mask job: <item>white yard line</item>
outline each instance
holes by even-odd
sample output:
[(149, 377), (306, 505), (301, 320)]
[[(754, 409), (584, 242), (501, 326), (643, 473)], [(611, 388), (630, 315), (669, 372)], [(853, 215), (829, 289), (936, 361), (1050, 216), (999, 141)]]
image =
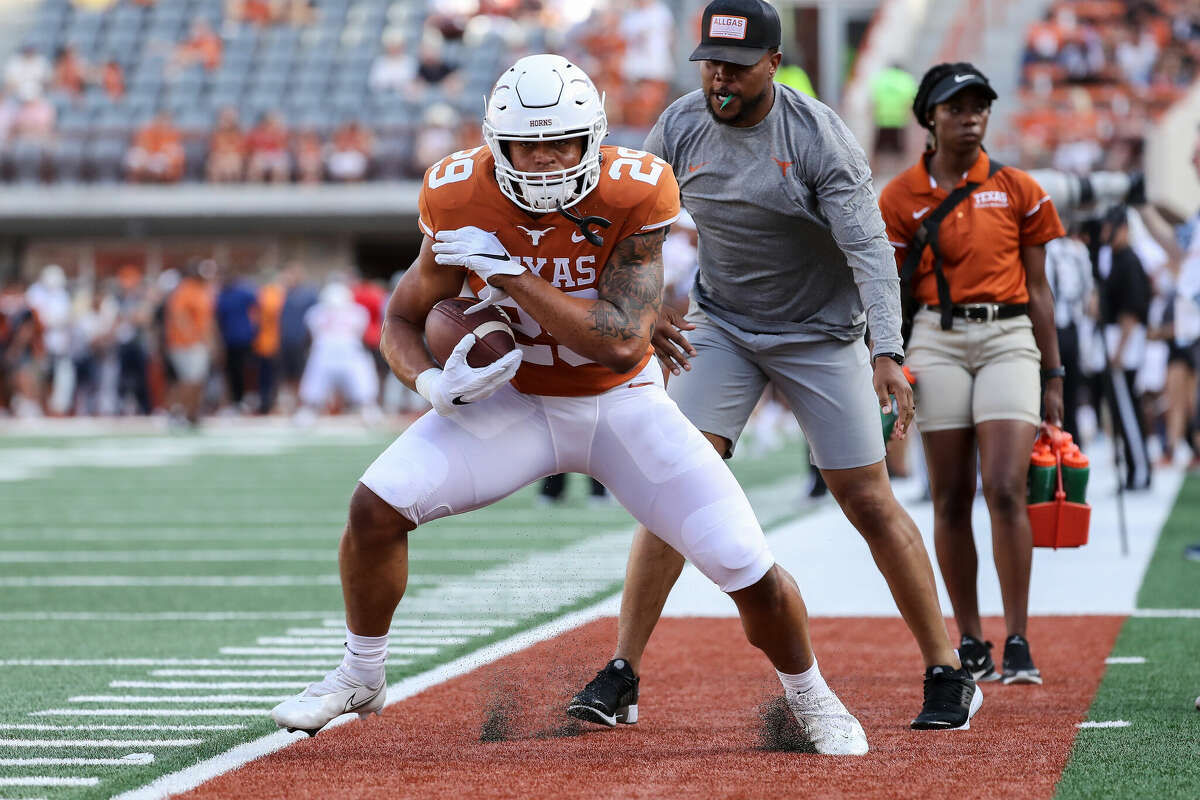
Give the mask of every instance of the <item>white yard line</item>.
[(68, 702), (75, 703), (211, 703), (217, 704), (228, 703), (279, 703), (292, 695), (213, 694), (188, 696), (182, 695), (79, 695), (68, 698)]
[[(344, 654), (344, 646), (336, 647), (316, 647), (298, 648), (276, 647), (247, 647), (233, 646), (221, 647), (219, 652), (224, 655), (263, 656), (335, 656), (339, 658)], [(437, 653), (438, 647), (389, 647), (389, 655), (432, 655)]]
[[(189, 549), (157, 550), (124, 550), (0, 551), (0, 564), (11, 563), (102, 563), (255, 562), (320, 562), (337, 563), (336, 546), (317, 549), (241, 549), (237, 548), (193, 550)], [(471, 551), (463, 550), (438, 551), (425, 554), (413, 553), (410, 559), (417, 564), (429, 561), (443, 562), (478, 561), (504, 561), (512, 557), (512, 548), (496, 547)]]
[(109, 688), (181, 690), (202, 689), (214, 690), (271, 689), (304, 689), (311, 682), (299, 681), (229, 681), (221, 682), (169, 681), (114, 680), (109, 683)]
[[(446, 628), (463, 627), (473, 628), (486, 627), (492, 628), (505, 627), (513, 627), (517, 625), (517, 621), (510, 619), (440, 619), (428, 617), (409, 618), (408, 615), (413, 612), (402, 603), (398, 611), (401, 617), (393, 619), (393, 624), (399, 627), (442, 627)], [(345, 620), (340, 618), (324, 620), (323, 624), (326, 628), (335, 627), (345, 628)]]
[[(83, 611), (32, 611), (0, 612), (0, 621), (99, 621), (122, 622), (188, 621), (222, 622), (244, 620), (298, 620), (321, 619), (342, 614), (340, 610), (330, 611), (277, 611), (273, 612), (219, 611), (197, 612), (105, 612)], [(337, 623), (344, 626), (344, 620)]]
[(100, 779), (96, 777), (63, 777), (41, 776), (30, 776), (26, 777), (0, 777), (0, 786), (11, 787), (78, 787), (97, 786)]
[(154, 755), (150, 753), (131, 753), (119, 758), (61, 758), (43, 757), (21, 758), (0, 758), (0, 766), (28, 767), (33, 766), (129, 766), (144, 765), (154, 763), (155, 759)]
[[(447, 626), (423, 628), (416, 626), (406, 625), (402, 627), (392, 627), (389, 631), (389, 637), (406, 636), (480, 636), (489, 635), (494, 632), (494, 627), (455, 627)], [(344, 637), (345, 633), (339, 633), (329, 627), (320, 628), (289, 628), (286, 632), (286, 636), (334, 638), (338, 636)]]
[(41, 667), (118, 666), (229, 666), (298, 667), (302, 666), (327, 667), (336, 666), (343, 652), (339, 652), (326, 658), (314, 659), (215, 658), (165, 658), (161, 659), (141, 658), (67, 659), (16, 659), (0, 660), (0, 666)]
[(99, 709), (77, 708), (59, 708), (28, 712), (30, 717), (48, 717), (52, 716), (71, 717), (87, 717), (91, 716), (106, 717), (260, 717), (266, 712), (261, 708), (159, 709), (133, 708), (103, 708)]
[[(345, 635), (334, 637), (308, 637), (274, 636), (258, 637), (256, 641), (258, 645), (273, 646), (342, 646), (345, 641)], [(463, 644), (471, 639), (466, 636), (400, 636), (390, 635), (389, 644), (406, 645), (438, 645), (445, 646)]]
[(1131, 616), (1142, 618), (1171, 618), (1194, 619), (1200, 619), (1200, 609), (1184, 609), (1137, 609), (1132, 612)]
[(73, 575), (0, 577), (0, 588), (71, 588), (76, 587), (103, 588), (158, 587), (208, 587), (231, 588), (312, 586), (329, 586), (340, 585), (340, 577), (335, 574), (301, 576), (287, 575), (277, 576), (255, 575), (219, 576), (159, 576)]
[(150, 675), (156, 677), (240, 677), (244, 678), (253, 677), (309, 677), (318, 678), (323, 677), (329, 669), (318, 670), (260, 669), (241, 670), (237, 669), (157, 669), (148, 671)]
[(1105, 664), (1133, 664), (1137, 665), (1146, 663), (1146, 658), (1138, 656), (1123, 657), (1111, 656), (1105, 659)]
[(61, 725), (30, 723), (0, 723), (0, 730), (20, 730), (46, 732), (51, 731), (179, 731), (186, 732), (209, 731), (228, 731), (245, 729), (247, 725), (239, 724), (100, 724), (81, 725), (65, 724)]
[(1112, 721), (1089, 721), (1077, 723), (1076, 727), (1083, 729), (1123, 728), (1131, 726), (1132, 722), (1121, 720), (1114, 720)]
[(147, 748), (164, 747), (189, 747), (203, 743), (205, 739), (37, 739), (6, 739), (0, 738), (0, 747), (31, 748), (95, 747), (103, 748), (110, 747), (143, 747)]

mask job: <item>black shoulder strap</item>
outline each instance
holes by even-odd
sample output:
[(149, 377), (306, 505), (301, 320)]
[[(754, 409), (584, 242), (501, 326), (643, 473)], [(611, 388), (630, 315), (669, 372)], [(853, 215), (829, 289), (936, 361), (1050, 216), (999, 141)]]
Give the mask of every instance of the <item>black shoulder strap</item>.
[[(968, 182), (952, 191), (933, 212), (928, 215), (914, 235), (902, 266), (900, 278), (902, 295), (911, 294), (913, 275), (921, 261), (926, 245), (932, 249), (934, 256), (934, 269), (941, 312), (941, 328), (948, 331), (952, 325), (952, 302), (948, 282), (942, 268), (942, 259), (937, 243), (940, 224), (958, 204), (979, 187), (982, 183)], [(1005, 166), (991, 158), (988, 175), (989, 179)]]

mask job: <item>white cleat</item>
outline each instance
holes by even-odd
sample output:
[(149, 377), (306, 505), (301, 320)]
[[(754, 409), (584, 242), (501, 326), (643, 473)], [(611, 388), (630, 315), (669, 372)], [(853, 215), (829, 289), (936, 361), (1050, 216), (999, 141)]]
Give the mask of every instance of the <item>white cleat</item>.
[(304, 731), (311, 737), (337, 717), (347, 713), (356, 713), (363, 719), (372, 713), (380, 714), (386, 700), (386, 681), (382, 679), (378, 686), (372, 687), (358, 682), (348, 676), (340, 665), (322, 680), (312, 684), (302, 693), (279, 704), (271, 712), (272, 718), (280, 728), (286, 728), (289, 732)]
[(865, 755), (868, 751), (868, 743), (863, 728), (855, 717), (850, 714), (832, 690), (824, 689), (798, 694), (786, 692), (787, 704), (817, 753), (828, 755)]

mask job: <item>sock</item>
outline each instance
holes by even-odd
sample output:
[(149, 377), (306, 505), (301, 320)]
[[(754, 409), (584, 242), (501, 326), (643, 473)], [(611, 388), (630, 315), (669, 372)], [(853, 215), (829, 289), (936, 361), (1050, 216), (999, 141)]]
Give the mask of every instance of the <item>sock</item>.
[(388, 646), (388, 635), (373, 637), (356, 635), (347, 629), (346, 651), (342, 663), (344, 671), (352, 678), (370, 686), (377, 686), (384, 678), (385, 673), (384, 668)]
[(820, 672), (818, 664), (815, 659), (813, 665), (807, 670), (798, 674), (788, 674), (777, 670), (777, 674), (786, 691), (795, 694), (803, 694), (815, 690), (828, 691), (828, 687)]

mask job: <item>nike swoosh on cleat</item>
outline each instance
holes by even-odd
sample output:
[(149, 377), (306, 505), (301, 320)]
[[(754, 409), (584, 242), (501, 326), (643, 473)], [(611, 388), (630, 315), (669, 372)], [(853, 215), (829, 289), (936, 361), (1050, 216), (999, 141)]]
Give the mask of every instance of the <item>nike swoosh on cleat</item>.
[(370, 703), (373, 699), (375, 695), (370, 695), (361, 701), (362, 702), (355, 703), (357, 696), (357, 692), (354, 692), (346, 702), (343, 713), (346, 713), (354, 711)]
[(451, 404), (461, 406), (469, 405), (470, 401), (463, 400), (461, 395), (454, 397)]

